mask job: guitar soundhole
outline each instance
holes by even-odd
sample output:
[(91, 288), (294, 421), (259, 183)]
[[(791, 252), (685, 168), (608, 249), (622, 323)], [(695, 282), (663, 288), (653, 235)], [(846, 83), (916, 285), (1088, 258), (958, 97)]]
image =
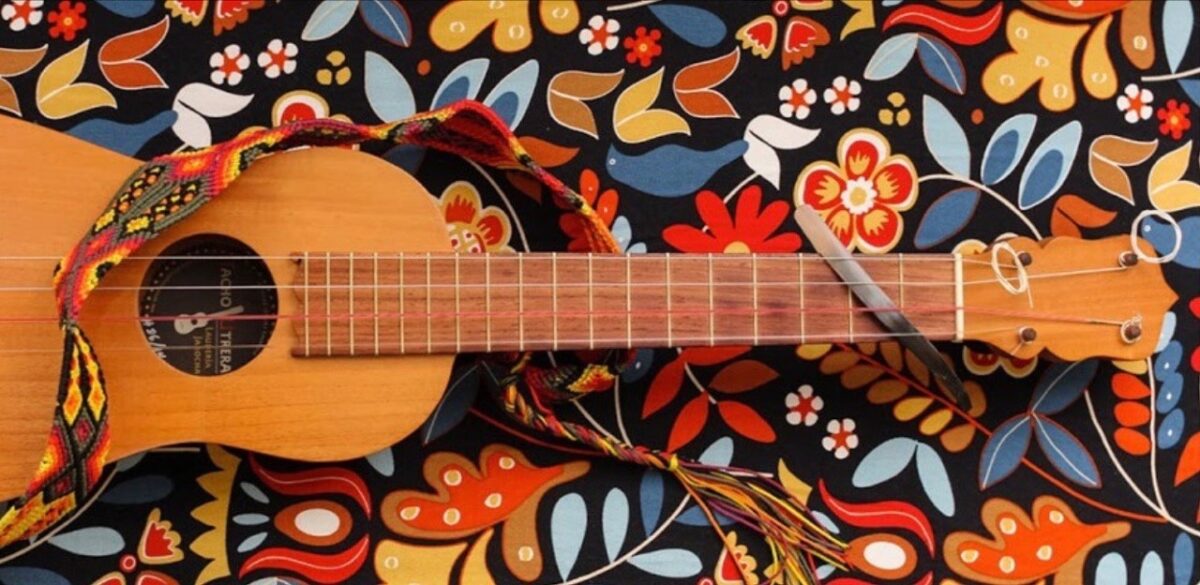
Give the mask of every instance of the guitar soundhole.
[(250, 363), (264, 348), (274, 331), (278, 309), (278, 294), (267, 264), (249, 246), (231, 237), (214, 234), (189, 236), (166, 247), (150, 265), (143, 280), (139, 298), (139, 312), (143, 332), (152, 350), (169, 365), (185, 373), (200, 376), (216, 376), (230, 373)]

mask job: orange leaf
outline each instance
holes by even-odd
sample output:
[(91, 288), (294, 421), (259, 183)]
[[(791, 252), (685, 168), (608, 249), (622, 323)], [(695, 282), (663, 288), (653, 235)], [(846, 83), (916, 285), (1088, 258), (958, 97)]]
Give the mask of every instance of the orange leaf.
[(763, 385), (777, 378), (779, 373), (762, 362), (755, 360), (740, 360), (721, 369), (710, 382), (709, 387), (714, 390), (726, 393), (738, 393), (748, 391)]
[(648, 390), (642, 412), (642, 419), (647, 418), (674, 400), (683, 384), (685, 362), (681, 359), (676, 359), (668, 364), (657, 373)]
[(0, 48), (0, 110), (8, 111), (20, 117), (21, 113), (16, 93), (11, 83), (7, 81), (5, 77), (16, 76), (26, 73), (37, 65), (45, 55), (48, 45), (44, 45), (38, 48), (30, 49), (18, 49)]
[(547, 91), (547, 105), (550, 116), (562, 126), (584, 133), (594, 138), (598, 137), (595, 117), (585, 102), (605, 96), (617, 87), (624, 75), (624, 70), (607, 73), (579, 71), (572, 70), (559, 73), (549, 80)]
[(542, 184), (536, 179), (524, 172), (508, 171), (505, 176), (511, 184), (521, 192), (536, 202), (542, 204)]
[(700, 432), (706, 424), (709, 413), (709, 403), (707, 395), (701, 394), (692, 399), (680, 412), (672, 428), (668, 441), (667, 452), (674, 452), (690, 443)]
[(1127, 400), (1138, 400), (1146, 398), (1151, 394), (1148, 386), (1139, 378), (1129, 373), (1121, 372), (1114, 375), (1112, 379), (1112, 387), (1113, 391), (1119, 398)]
[(1153, 155), (1158, 146), (1158, 140), (1142, 142), (1115, 135), (1105, 135), (1097, 138), (1091, 143), (1089, 150), (1089, 171), (1095, 184), (1104, 190), (1132, 204), (1133, 200), (1132, 186), (1124, 168), (1139, 165)]
[(1139, 427), (1150, 421), (1150, 413), (1149, 408), (1140, 402), (1122, 401), (1117, 404), (1114, 409), (1114, 415), (1119, 424), (1125, 427)]
[(1069, 194), (1061, 197), (1055, 203), (1051, 219), (1051, 231), (1056, 236), (1065, 236), (1078, 237), (1083, 236), (1079, 227), (1094, 228), (1104, 227), (1116, 217), (1116, 212), (1111, 211), (1100, 208), (1078, 196)]
[(558, 145), (532, 136), (519, 137), (521, 145), (541, 167), (552, 168), (565, 164), (574, 158), (580, 149)]
[(745, 354), (750, 350), (750, 346), (718, 346), (714, 347), (695, 347), (686, 349), (681, 353), (681, 358), (689, 364), (700, 366), (708, 366), (720, 364)]
[(828, 375), (837, 374), (848, 369), (859, 361), (859, 355), (851, 351), (839, 351), (827, 355), (820, 363), (819, 368), (822, 374)]
[(738, 67), (741, 51), (735, 47), (730, 53), (716, 58), (688, 65), (677, 73), (673, 82), (673, 88), (676, 99), (683, 110), (693, 117), (702, 118), (718, 118), (722, 117), (739, 118), (738, 114), (725, 96), (712, 88), (726, 81)]
[(1127, 453), (1137, 456), (1143, 456), (1149, 453), (1151, 445), (1147, 436), (1143, 433), (1139, 431), (1127, 428), (1119, 428), (1113, 434), (1114, 441), (1118, 447)]
[(775, 432), (759, 413), (747, 405), (734, 401), (726, 400), (718, 403), (718, 410), (721, 417), (730, 428), (746, 438), (763, 443), (770, 443), (776, 440)]
[(156, 70), (141, 59), (157, 48), (165, 37), (169, 28), (170, 18), (165, 15), (160, 21), (150, 26), (113, 37), (104, 43), (97, 54), (101, 72), (112, 85), (120, 89), (133, 90), (152, 88), (166, 88), (166, 84)]
[(1185, 446), (1180, 457), (1177, 468), (1173, 485), (1178, 486), (1200, 472), (1200, 433), (1196, 433), (1191, 436)]

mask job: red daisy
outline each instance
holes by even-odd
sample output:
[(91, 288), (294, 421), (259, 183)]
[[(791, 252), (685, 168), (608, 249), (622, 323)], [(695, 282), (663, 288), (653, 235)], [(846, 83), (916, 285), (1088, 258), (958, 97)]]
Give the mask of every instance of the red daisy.
[(1174, 140), (1180, 140), (1184, 132), (1191, 128), (1191, 123), (1189, 118), (1190, 110), (1190, 105), (1186, 103), (1181, 103), (1174, 99), (1169, 99), (1164, 107), (1157, 109), (1157, 117), (1161, 122), (1159, 130), (1163, 135), (1170, 135)]
[(787, 253), (799, 250), (802, 240), (798, 234), (787, 232), (772, 236), (788, 216), (789, 205), (782, 201), (775, 201), (760, 209), (762, 195), (760, 187), (751, 184), (739, 193), (735, 214), (731, 215), (720, 196), (711, 191), (700, 191), (695, 200), (700, 217), (708, 231), (688, 225), (679, 224), (668, 227), (663, 233), (664, 240), (676, 249), (686, 252), (742, 253), (751, 252), (772, 252)]
[(68, 0), (63, 0), (59, 5), (58, 10), (50, 12), (47, 16), (47, 20), (52, 24), (48, 32), (52, 38), (57, 38), (61, 35), (63, 39), (69, 42), (74, 40), (77, 32), (86, 27), (87, 21), (83, 14), (86, 10), (86, 5), (82, 2), (73, 3)]

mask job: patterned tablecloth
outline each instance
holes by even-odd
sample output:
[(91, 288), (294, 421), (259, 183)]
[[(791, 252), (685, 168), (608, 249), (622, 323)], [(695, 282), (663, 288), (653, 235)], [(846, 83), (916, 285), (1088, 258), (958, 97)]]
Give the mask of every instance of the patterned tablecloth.
[[(1018, 361), (975, 347), (939, 346), (967, 382), (971, 407), (959, 410), (932, 384), (926, 371), (892, 344), (642, 351), (617, 388), (561, 410), (624, 438), (712, 461), (772, 472), (850, 547), (848, 569), (821, 568), (829, 583), (1195, 583), (1200, 433), (1197, 389), (1200, 244), (1200, 170), (1195, 146), (1200, 85), (1199, 7), (1187, 1), (1040, 0), (998, 5), (974, 0), (783, 0), (721, 4), (650, 0), (605, 5), (565, 0), (426, 3), (413, 0), (290, 2), (254, 0), (0, 0), (0, 110), (133, 156), (144, 157), (230, 138), (247, 128), (327, 115), (362, 122), (395, 119), (467, 96), (492, 105), (537, 159), (589, 198), (628, 252), (812, 251), (789, 216), (798, 202), (812, 202), (852, 249), (865, 252), (974, 250), (1004, 234), (1093, 237), (1126, 233), (1140, 210), (1162, 209), (1182, 225), (1182, 254), (1164, 269), (1179, 298), (1153, 361), (1139, 363)], [(724, 546), (698, 509), (668, 475), (527, 440), (481, 395), (477, 413), (430, 446), (411, 439), (361, 460), (336, 465), (292, 463), (213, 446), (165, 449), (120, 462), (106, 489), (49, 540), (3, 550), (0, 584), (647, 582), (723, 584), (762, 580), (773, 560), (752, 531), (729, 523)], [(385, 153), (420, 178), (434, 195), (462, 251), (580, 250), (579, 226), (542, 201), (538, 190), (458, 160), (409, 148)], [(1175, 243), (1168, 223), (1150, 218), (1140, 233), (1164, 253)], [(442, 514), (445, 528), (417, 530), (408, 520), (421, 513)]]

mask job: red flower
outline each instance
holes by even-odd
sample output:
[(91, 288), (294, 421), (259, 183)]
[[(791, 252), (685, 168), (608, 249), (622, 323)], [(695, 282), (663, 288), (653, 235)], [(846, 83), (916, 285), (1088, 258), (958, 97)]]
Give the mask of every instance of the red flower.
[(1176, 140), (1181, 139), (1183, 133), (1192, 127), (1189, 117), (1190, 111), (1190, 105), (1186, 103), (1180, 103), (1174, 99), (1168, 99), (1165, 107), (1157, 109), (1157, 117), (1161, 122), (1159, 130), (1164, 136), (1169, 135)]
[[(616, 212), (619, 202), (619, 195), (615, 189), (610, 188), (601, 192), (598, 175), (592, 170), (586, 168), (581, 172), (579, 184), (579, 194), (594, 210), (599, 218), (606, 227), (611, 227), (616, 216)], [(578, 214), (561, 214), (559, 224), (564, 233), (571, 238), (567, 250), (574, 252), (586, 252), (591, 250), (585, 227), (587, 220)]]
[(683, 252), (743, 253), (750, 252), (777, 252), (786, 253), (798, 251), (802, 242), (799, 234), (787, 232), (771, 237), (785, 220), (789, 210), (788, 203), (776, 200), (760, 210), (762, 196), (760, 187), (752, 185), (742, 190), (739, 195), (735, 214), (731, 216), (720, 196), (710, 191), (701, 191), (696, 198), (696, 206), (701, 219), (708, 228), (708, 232), (692, 226), (679, 224), (668, 227), (663, 233), (664, 241)]
[(654, 58), (662, 54), (662, 49), (658, 42), (661, 37), (661, 31), (654, 29), (647, 31), (646, 27), (640, 25), (635, 31), (635, 37), (626, 37), (623, 42), (623, 46), (630, 51), (626, 55), (626, 60), (630, 63), (639, 62), (642, 67), (649, 67)]
[(49, 30), (51, 38), (57, 38), (61, 35), (63, 39), (69, 42), (75, 40), (76, 32), (85, 28), (88, 22), (83, 16), (87, 6), (82, 2), (73, 3), (68, 0), (64, 0), (59, 3), (59, 9), (48, 14), (47, 19), (52, 25)]

